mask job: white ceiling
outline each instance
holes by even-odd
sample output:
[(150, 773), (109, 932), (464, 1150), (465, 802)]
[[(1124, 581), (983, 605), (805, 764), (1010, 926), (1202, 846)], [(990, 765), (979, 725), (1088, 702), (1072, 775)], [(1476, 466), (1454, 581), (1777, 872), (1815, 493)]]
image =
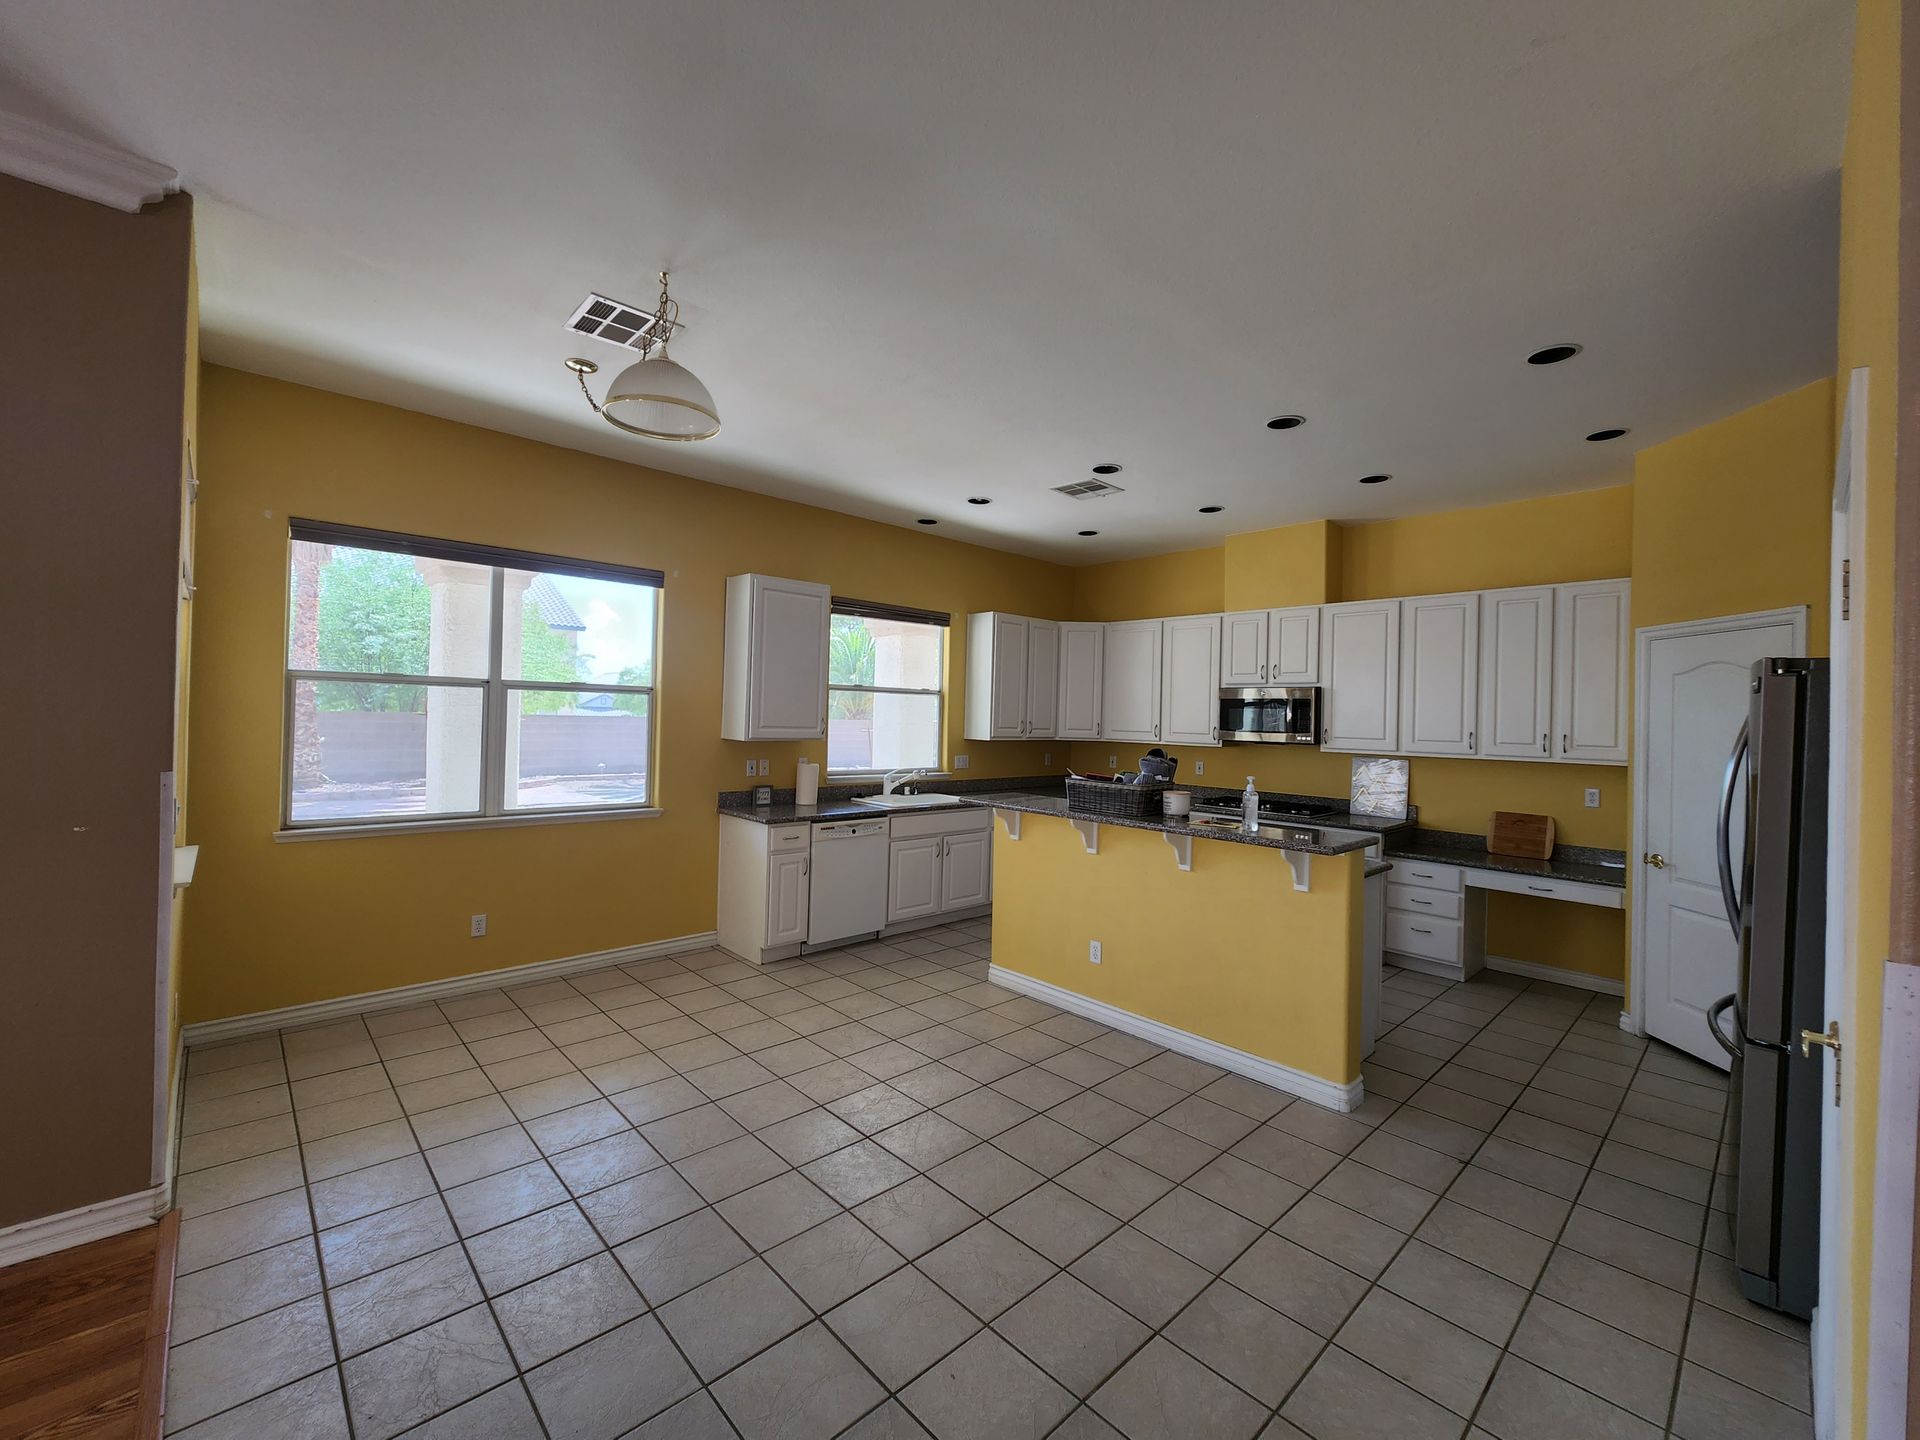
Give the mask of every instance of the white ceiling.
[[(1847, 0), (1105, 0), (989, 0), (941, 7), (898, 0), (573, 0), (265, 5), (253, 0), (12, 0), (0, 14), (0, 104), (176, 165), (198, 202), (206, 354), (219, 362), (912, 527), (1081, 563), (1218, 542), (1222, 534), (1315, 518), (1375, 519), (1626, 480), (1632, 451), (1829, 372), (1832, 363), (1838, 187), (1851, 7)], [(718, 439), (689, 447), (627, 438), (591, 416), (559, 361), (584, 352), (612, 373), (624, 352), (561, 328), (587, 290), (648, 302), (668, 266), (688, 329), (673, 353), (711, 386), (726, 424)], [(1074, 503), (1049, 491), (1119, 461), (1124, 496)], [(1527, 367), (1526, 352), (1567, 339), (1587, 349), (1562, 367)], [(1262, 425), (1287, 410), (1309, 418), (1289, 434)], [(1584, 433), (1618, 424), (1629, 439), (1588, 445)]]

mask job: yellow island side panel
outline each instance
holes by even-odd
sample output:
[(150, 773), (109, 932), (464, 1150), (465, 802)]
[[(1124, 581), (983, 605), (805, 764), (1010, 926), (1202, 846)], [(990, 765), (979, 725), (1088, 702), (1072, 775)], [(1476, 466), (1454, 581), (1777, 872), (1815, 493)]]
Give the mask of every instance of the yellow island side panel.
[[(1360, 987), (1364, 861), (1360, 853), (1311, 857), (1309, 892), (1297, 892), (1281, 851), (1194, 836), (1191, 872), (1179, 871), (1174, 852), (1159, 832), (1101, 826), (1097, 854), (1087, 854), (1081, 836), (1063, 817), (1023, 813), (1018, 841), (995, 820), (993, 959), (994, 965), (1339, 1085), (1351, 1084), (1360, 1073)], [(1089, 963), (1089, 941), (1102, 942), (1102, 964)]]

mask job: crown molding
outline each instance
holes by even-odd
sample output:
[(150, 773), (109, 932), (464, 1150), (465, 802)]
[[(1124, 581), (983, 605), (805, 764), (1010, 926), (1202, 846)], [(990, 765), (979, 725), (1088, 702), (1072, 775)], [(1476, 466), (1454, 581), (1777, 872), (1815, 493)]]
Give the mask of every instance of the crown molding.
[(0, 111), (0, 172), (131, 213), (177, 189), (178, 171), (117, 147), (79, 137), (59, 128), (14, 113)]

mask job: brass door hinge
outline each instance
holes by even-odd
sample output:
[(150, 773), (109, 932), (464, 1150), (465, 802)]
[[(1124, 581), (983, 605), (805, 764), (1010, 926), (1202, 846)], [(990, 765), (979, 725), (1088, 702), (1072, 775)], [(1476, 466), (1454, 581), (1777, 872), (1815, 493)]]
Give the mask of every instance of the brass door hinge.
[(1834, 1065), (1834, 1089), (1833, 1104), (1838, 1107), (1841, 1100), (1841, 1076), (1843, 1047), (1839, 1038), (1839, 1029), (1837, 1021), (1831, 1021), (1825, 1032), (1802, 1029), (1800, 1040), (1802, 1057), (1811, 1058), (1811, 1046), (1818, 1045), (1831, 1049)]

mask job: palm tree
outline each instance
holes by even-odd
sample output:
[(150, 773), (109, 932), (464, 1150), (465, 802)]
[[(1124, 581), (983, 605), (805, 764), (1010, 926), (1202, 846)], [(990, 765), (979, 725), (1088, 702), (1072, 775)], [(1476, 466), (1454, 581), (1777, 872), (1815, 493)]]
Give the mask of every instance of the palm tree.
[[(876, 674), (877, 648), (873, 635), (861, 620), (835, 617), (830, 634), (829, 679), (831, 685), (872, 685)], [(864, 712), (869, 702), (860, 696), (835, 694), (831, 700), (831, 713), (838, 718), (848, 718)]]

